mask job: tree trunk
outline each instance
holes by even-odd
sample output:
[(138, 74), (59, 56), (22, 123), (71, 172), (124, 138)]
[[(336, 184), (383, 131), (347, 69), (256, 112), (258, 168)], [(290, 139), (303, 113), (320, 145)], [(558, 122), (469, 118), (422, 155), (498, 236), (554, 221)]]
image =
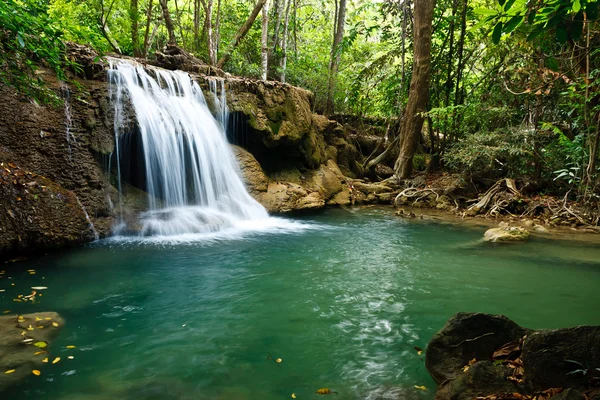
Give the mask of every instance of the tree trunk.
[(159, 0), (162, 10), (162, 11), (169, 37), (168, 42), (169, 45), (176, 45), (177, 43), (176, 38), (174, 32), (174, 27), (168, 8), (167, 1), (169, 0)]
[(220, 31), (221, 9), (221, 0), (217, 0), (217, 13), (215, 26), (214, 39), (214, 53), (215, 63), (216, 63), (218, 56), (219, 47), (220, 39)]
[(193, 23), (194, 27), (193, 38), (193, 43), (192, 47), (194, 51), (198, 51), (200, 48), (199, 38), (200, 18), (199, 7), (200, 9), (200, 1), (198, 0), (194, 0), (194, 8)]
[(284, 24), (284, 28), (282, 40), (282, 53), (281, 70), (282, 68), (281, 77), (281, 82), (284, 83), (286, 82), (287, 55), (287, 46), (289, 27), (289, 21), (290, 7), (293, 0), (287, 0), (285, 15)]
[(140, 57), (141, 55), (139, 43), (139, 27), (138, 29), (139, 19), (138, 0), (130, 0), (130, 8), (131, 30), (131, 34), (133, 53), (134, 57)]
[(152, 16), (153, 0), (149, 0), (148, 9), (147, 8), (146, 19), (147, 17), (144, 37), (143, 50), (142, 56), (147, 58), (149, 43), (149, 35), (150, 27)]
[(282, 12), (285, 8), (285, 0), (283, 0), (283, 4), (281, 4), (281, 0), (274, 0), (274, 10), (275, 22), (273, 34), (272, 38), (273, 48), (273, 55), (277, 51), (279, 44), (279, 34), (282, 16)]
[(269, 2), (267, 1), (264, 5), (262, 11), (262, 24), (261, 47), (261, 78), (264, 82), (267, 80), (268, 58), (268, 36)]
[(248, 32), (255, 20), (261, 10), (265, 4), (267, 0), (258, 0), (253, 10), (250, 15), (246, 21), (238, 31), (228, 49), (218, 62), (217, 65), (218, 68), (222, 68), (224, 64), (228, 61), (232, 53), (235, 49), (239, 43), (245, 36)]
[(399, 179), (405, 179), (411, 176), (414, 156), (424, 119), (423, 113), (426, 112), (426, 107), (429, 95), (429, 86), (431, 55), (432, 23), (435, 6), (435, 0), (414, 0), (414, 53), (412, 77), (408, 101), (400, 131), (400, 152), (394, 168), (395, 174)]
[(338, 9), (335, 33), (331, 53), (330, 69), (329, 73), (327, 97), (325, 114), (329, 115), (333, 114), (334, 108), (334, 96), (337, 77), (341, 55), (341, 51), (340, 46), (343, 38), (344, 32), (346, 5), (346, 0), (340, 0)]
[(207, 0), (206, 15), (207, 37), (207, 44), (209, 60), (209, 65), (215, 65), (217, 61), (216, 56), (216, 51), (215, 46), (213, 25), (212, 18), (213, 0)]

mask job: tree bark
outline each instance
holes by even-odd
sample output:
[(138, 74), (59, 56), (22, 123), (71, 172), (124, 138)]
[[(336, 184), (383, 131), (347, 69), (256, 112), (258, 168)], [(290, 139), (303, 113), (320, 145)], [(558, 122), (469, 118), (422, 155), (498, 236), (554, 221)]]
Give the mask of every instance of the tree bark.
[(131, 34), (133, 53), (134, 57), (140, 57), (141, 55), (139, 43), (139, 17), (138, 0), (130, 0), (130, 8), (131, 30)]
[(142, 52), (143, 57), (147, 57), (148, 51), (150, 26), (152, 17), (153, 1), (154, 0), (149, 0), (148, 9), (147, 8), (146, 19), (147, 17), (146, 24), (144, 37), (143, 50), (143, 54)]
[(268, 57), (269, 50), (268, 45), (268, 38), (269, 2), (267, 1), (264, 5), (262, 11), (262, 24), (261, 47), (261, 79), (264, 81), (267, 81)]
[(167, 0), (159, 0), (162, 10), (162, 11), (169, 37), (168, 42), (169, 45), (176, 45), (177, 43), (176, 38), (174, 32), (174, 27), (168, 8)]
[(273, 53), (276, 53), (279, 46), (279, 36), (282, 17), (282, 12), (285, 8), (285, 0), (283, 0), (283, 5), (281, 0), (274, 0), (274, 7), (275, 22), (273, 34), (272, 38), (273, 48)]
[(240, 42), (246, 35), (262, 9), (266, 2), (266, 0), (258, 0), (257, 3), (246, 21), (238, 31), (228, 49), (218, 62), (217, 65), (218, 68), (222, 68), (229, 59), (232, 53)]
[(207, 37), (207, 44), (209, 59), (209, 65), (215, 65), (217, 61), (216, 56), (216, 52), (214, 40), (214, 34), (212, 18), (213, 0), (207, 0), (206, 15)]
[(414, 155), (423, 124), (429, 93), (429, 89), (431, 54), (432, 27), (433, 15), (435, 7), (435, 0), (414, 0), (414, 49), (413, 70), (408, 101), (400, 131), (400, 151), (394, 167), (395, 175), (400, 179), (405, 179), (411, 176)]
[(214, 40), (214, 54), (215, 64), (216, 62), (218, 57), (220, 38), (220, 32), (221, 10), (221, 0), (217, 0), (217, 13), (215, 27), (214, 36), (213, 40)]
[(340, 0), (337, 15), (336, 28), (331, 53), (331, 57), (329, 74), (326, 107), (325, 114), (329, 115), (333, 114), (334, 108), (334, 96), (337, 77), (341, 55), (341, 51), (340, 46), (343, 38), (344, 32), (346, 5), (346, 0)]
[(293, 0), (287, 0), (285, 5), (286, 7), (284, 22), (284, 28), (282, 40), (282, 53), (281, 70), (282, 68), (281, 77), (281, 82), (284, 83), (286, 82), (287, 57), (287, 46), (289, 27), (289, 23), (290, 7)]

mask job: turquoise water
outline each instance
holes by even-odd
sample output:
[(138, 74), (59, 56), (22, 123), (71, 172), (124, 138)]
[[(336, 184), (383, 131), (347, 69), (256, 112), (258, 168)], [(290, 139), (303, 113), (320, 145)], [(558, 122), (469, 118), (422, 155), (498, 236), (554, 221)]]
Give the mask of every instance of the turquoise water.
[[(61, 363), (43, 366), (41, 377), (34, 376), (3, 395), (8, 399), (123, 399), (148, 400), (152, 399), (265, 400), (320, 397), (313, 392), (324, 386), (338, 392), (337, 399), (432, 399), (435, 387), (424, 366), (424, 355), (418, 356), (413, 346), (425, 347), (430, 337), (457, 311), (476, 311), (506, 314), (522, 325), (533, 328), (554, 328), (582, 324), (600, 324), (600, 248), (591, 245), (535, 239), (525, 244), (499, 246), (477, 243), (484, 229), (395, 218), (388, 209), (336, 210), (299, 218), (290, 231), (248, 233), (229, 239), (223, 237), (199, 243), (145, 243), (105, 241), (59, 254), (2, 266), (12, 279), (0, 279), (0, 308), (20, 312), (57, 311), (66, 319), (66, 326), (51, 347), (52, 355), (63, 357)], [(12, 298), (39, 284), (48, 287), (37, 305), (14, 303)], [(283, 360), (279, 364), (268, 359), (268, 353)], [(425, 385), (429, 391), (416, 390), (413, 385)], [(63, 349), (67, 345), (78, 346), (73, 350)], [(35, 276), (25, 270), (36, 269)]]

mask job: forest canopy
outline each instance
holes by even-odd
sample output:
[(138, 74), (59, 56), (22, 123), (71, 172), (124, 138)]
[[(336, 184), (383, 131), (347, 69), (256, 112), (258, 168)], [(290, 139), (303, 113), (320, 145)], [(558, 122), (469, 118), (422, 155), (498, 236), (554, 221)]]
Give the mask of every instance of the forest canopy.
[[(235, 75), (284, 81), (313, 91), (315, 112), (375, 117), (387, 120), (386, 143), (395, 143), (408, 103), (415, 56), (415, 12), (428, 3), (434, 8), (431, 23), (430, 73), (425, 109), (417, 111), (424, 124), (417, 139), (416, 158), (410, 158), (411, 168), (436, 170), (440, 165), (472, 178), (523, 177), (551, 190), (557, 190), (597, 202), (598, 167), (596, 162), (600, 130), (600, 28), (597, 1), (577, 0), (371, 0), (4, 0), (0, 5), (0, 79), (33, 94), (44, 87), (34, 73), (37, 64), (43, 62), (64, 78), (64, 71), (71, 67), (64, 56), (64, 42), (71, 41), (90, 46), (102, 54), (111, 53), (151, 58), (168, 45), (176, 45), (204, 61)], [(372, 155), (379, 162), (390, 155)]]

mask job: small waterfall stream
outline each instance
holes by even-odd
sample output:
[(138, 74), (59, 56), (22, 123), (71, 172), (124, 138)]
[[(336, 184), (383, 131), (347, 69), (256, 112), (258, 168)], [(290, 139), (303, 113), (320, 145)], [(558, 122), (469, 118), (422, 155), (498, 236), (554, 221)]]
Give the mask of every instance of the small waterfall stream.
[[(201, 89), (185, 72), (156, 69), (146, 70), (142, 65), (113, 60), (109, 73), (115, 105), (115, 138), (118, 145), (124, 117), (123, 95), (127, 93), (135, 112), (143, 150), (149, 209), (141, 215), (141, 235), (177, 235), (191, 233), (213, 232), (232, 227), (243, 221), (266, 219), (268, 215), (265, 209), (248, 194), (241, 178), (234, 155), (227, 141), (224, 130), (227, 119), (224, 82), (220, 82), (219, 91), (215, 80), (210, 83), (220, 121), (215, 120), (208, 107)], [(120, 160), (131, 156), (117, 146), (118, 189), (121, 193)]]

